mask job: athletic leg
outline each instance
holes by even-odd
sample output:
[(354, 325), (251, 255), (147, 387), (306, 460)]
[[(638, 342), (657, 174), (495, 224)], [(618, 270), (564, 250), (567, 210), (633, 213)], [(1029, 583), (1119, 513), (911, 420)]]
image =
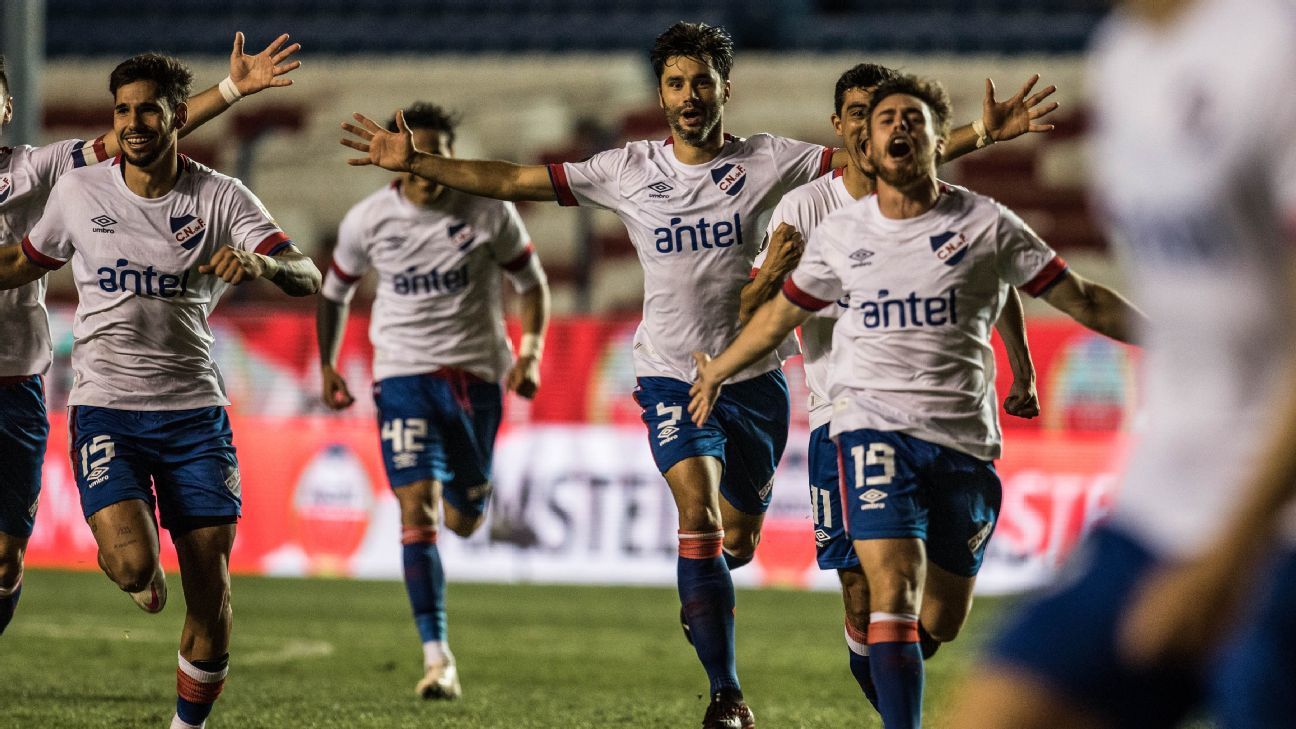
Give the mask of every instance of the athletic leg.
[(232, 615), (228, 562), (236, 531), (235, 523), (199, 527), (172, 534), (178, 557), (186, 605), (186, 615), (180, 641), (176, 712), (172, 724), (173, 729), (186, 729), (203, 726), (222, 690), (228, 670)]

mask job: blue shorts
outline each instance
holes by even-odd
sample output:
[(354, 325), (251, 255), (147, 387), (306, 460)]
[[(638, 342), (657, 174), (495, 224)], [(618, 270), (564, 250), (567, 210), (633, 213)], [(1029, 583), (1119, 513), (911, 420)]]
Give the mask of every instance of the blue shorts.
[(711, 456), (720, 460), (724, 468), (719, 492), (735, 509), (750, 514), (763, 514), (768, 508), (772, 494), (772, 479), (786, 444), (790, 414), (790, 403), (786, 379), (781, 371), (774, 370), (756, 377), (724, 386), (710, 418), (701, 429), (693, 424), (688, 413), (690, 383), (663, 377), (640, 377), (634, 396), (642, 411), (642, 418), (648, 428), (650, 445), (656, 465), (663, 475), (678, 462), (690, 457)]
[(0, 385), (0, 532), (25, 539), (32, 533), (41, 485), (42, 467), (46, 451), (49, 426), (46, 412), (42, 380), (38, 374), (18, 381)]
[(1137, 541), (1107, 526), (1096, 529), (1069, 560), (1053, 589), (1026, 606), (989, 645), (991, 661), (1029, 673), (1076, 704), (1092, 711), (1120, 729), (1158, 729), (1177, 725), (1186, 712), (1204, 699), (1204, 688), (1197, 671), (1164, 666), (1136, 671), (1125, 666), (1117, 659), (1117, 632), (1132, 591), (1155, 564), (1154, 557)]
[[(942, 569), (967, 578), (978, 573), (1001, 506), (1002, 488), (993, 463), (899, 432), (862, 429), (839, 434), (837, 440), (843, 468), (841, 486), (845, 521), (851, 539), (916, 538), (925, 540), (928, 559)], [(857, 483), (862, 474), (864, 483)]]
[(446, 368), (433, 373), (387, 378), (375, 383), (374, 392), (384, 461), (390, 485), (397, 488), (425, 480), (439, 481), (443, 488), (443, 499), (461, 513), (475, 516), (483, 513), (489, 499), (493, 450), (502, 415), (502, 387), (462, 371)]
[(112, 504), (131, 499), (141, 499), (159, 511), (163, 528), (184, 530), (192, 519), (226, 518), (232, 523), (241, 513), (241, 480), (229, 419), (224, 407), (215, 406), (173, 411), (140, 411), (91, 406), (72, 406), (69, 417), (72, 464), (85, 518)]
[(860, 564), (851, 539), (847, 533), (841, 506), (841, 487), (839, 473), (838, 448), (829, 435), (830, 425), (822, 425), (811, 432), (808, 453), (811, 505), (818, 565), (822, 570), (854, 568)]

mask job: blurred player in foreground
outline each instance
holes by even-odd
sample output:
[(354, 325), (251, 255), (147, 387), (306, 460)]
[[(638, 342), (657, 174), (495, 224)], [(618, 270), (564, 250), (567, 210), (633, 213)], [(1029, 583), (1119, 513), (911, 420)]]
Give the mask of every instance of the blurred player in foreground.
[[(415, 688), (423, 698), (458, 698), (462, 690), (446, 634), (445, 577), (437, 547), (441, 507), (449, 530), (467, 539), (483, 522), (491, 490), (491, 460), (502, 409), (501, 383), (523, 397), (534, 397), (540, 382), (539, 365), (549, 312), (549, 290), (543, 269), (515, 207), (510, 203), (465, 194), (408, 172), (353, 207), (341, 223), (337, 248), (319, 300), (317, 323), (325, 404), (336, 410), (350, 406), (354, 400), (336, 366), (350, 300), (362, 275), (371, 268), (380, 276), (369, 330), (374, 349), (375, 397), (387, 475), (401, 508), (404, 578), (424, 651), (425, 676)], [(403, 117), (417, 147), (432, 154), (453, 156), (456, 120), (436, 105), (420, 103), (406, 107)], [(506, 274), (520, 295), (521, 343), (514, 362), (501, 308), (500, 273)]]
[(69, 399), (73, 465), (84, 512), (99, 547), (99, 562), (107, 575), (151, 613), (163, 609), (166, 595), (154, 511), (156, 506), (177, 550), (187, 611), (180, 644), (174, 729), (202, 727), (227, 677), (231, 619), (228, 562), (241, 505), (241, 481), (219, 372), (211, 357), (212, 334), (206, 318), (226, 288), (264, 277), (292, 296), (316, 293), (321, 277), (242, 184), (177, 154), (178, 131), (187, 123), (190, 72), (174, 58), (145, 53), (123, 62), (111, 74), (109, 87), (114, 97), (114, 132), (122, 153), (113, 163), (69, 171), (54, 186), (42, 217), (21, 244), (21, 256), (8, 247), (1, 252), (0, 288), (22, 286), (71, 261), (79, 298), (71, 363), (76, 377)]
[[(51, 347), (47, 313), (44, 304), (45, 282), (42, 278), (11, 291), (0, 292), (0, 396), (0, 634), (11, 619), (21, 593), (24, 552), (34, 525), (48, 432), (42, 376), (51, 363)], [(42, 213), (53, 184), (65, 171), (110, 159), (121, 151), (116, 136), (106, 133), (91, 142), (68, 140), (40, 147), (0, 147), (0, 243), (17, 242), (27, 235)], [(188, 100), (191, 121), (179, 131), (182, 136), (228, 108), (240, 98), (271, 87), (291, 85), (291, 79), (279, 78), (300, 66), (298, 61), (285, 62), (301, 47), (297, 44), (284, 45), (289, 36), (283, 34), (257, 55), (243, 54), (243, 33), (236, 33), (230, 59), (230, 74), (225, 80)], [(9, 94), (4, 58), (0, 55), (0, 130), (9, 123), (13, 113), (13, 99)], [(22, 253), (14, 246), (8, 254), (17, 258)]]
[(866, 579), (871, 611), (867, 634), (871, 674), (879, 695), (877, 705), (887, 729), (920, 727), (923, 672), (918, 625), (929, 552), (954, 581), (973, 582), (996, 522), (1001, 490), (992, 461), (1000, 456), (1001, 438), (993, 389), (989, 332), (1012, 285), (1041, 298), (1093, 330), (1125, 341), (1137, 312), (1114, 292), (1080, 278), (1011, 211), (983, 196), (939, 182), (935, 164), (948, 135), (949, 101), (940, 85), (906, 76), (879, 84), (869, 103), (866, 153), (877, 178), (875, 195), (824, 218), (780, 295), (762, 305), (732, 345), (714, 360), (698, 353), (698, 376), (688, 410), (696, 423), (710, 417), (725, 380), (775, 347), (811, 314), (848, 295), (851, 305), (835, 325), (830, 388), (833, 407), (831, 430), (842, 460), (843, 517)]
[[(837, 448), (830, 436), (832, 408), (829, 392), (832, 337), (835, 322), (851, 306), (848, 296), (816, 312), (800, 327), (800, 340), (809, 399), (810, 441), (808, 448), (811, 505), (818, 566), (838, 570), (845, 610), (845, 632), (851, 671), (868, 700), (876, 706), (876, 692), (869, 669), (867, 639), (869, 611), (867, 582), (842, 519)], [(802, 255), (804, 239), (810, 238), (824, 217), (873, 193), (874, 184), (865, 155), (868, 97), (879, 83), (901, 76), (897, 71), (873, 64), (860, 64), (844, 72), (835, 85), (832, 124), (850, 158), (849, 163), (785, 195), (773, 212), (767, 231), (768, 247), (757, 257), (753, 279), (743, 290), (740, 319), (745, 323), (759, 305), (776, 296)], [(934, 554), (927, 575), (919, 626), (924, 658), (929, 658), (941, 643), (955, 639), (970, 609), (974, 580), (939, 567)], [(1021, 303), (1015, 289), (1009, 288), (996, 325), (1005, 345), (1015, 379), (1003, 405), (1010, 414), (1031, 418), (1039, 413)], [(1055, 90), (1051, 86), (1027, 99), (1038, 77), (1031, 78), (1012, 99), (997, 104), (989, 82), (982, 115), (988, 121), (985, 143), (1008, 140), (1028, 132), (1047, 132), (1053, 127), (1038, 120), (1056, 108), (1058, 104), (1038, 105)]]
[[(673, 135), (666, 140), (633, 142), (578, 163), (527, 166), (504, 162), (458, 160), (422, 152), (414, 144), (399, 112), (396, 135), (358, 113), (342, 143), (367, 155), (348, 162), (413, 173), (449, 187), (497, 199), (558, 201), (561, 205), (590, 205), (615, 211), (626, 226), (645, 272), (644, 318), (635, 335), (636, 392), (656, 464), (670, 486), (679, 514), (678, 587), (691, 639), (709, 679), (711, 699), (703, 722), (706, 727), (754, 727), (738, 681), (733, 635), (735, 598), (730, 570), (752, 561), (771, 492), (773, 474), (786, 440), (789, 411), (787, 386), (777, 356), (767, 356), (737, 376), (714, 420), (698, 428), (685, 416), (695, 350), (717, 351), (732, 341), (738, 330), (739, 292), (747, 281), (769, 212), (784, 193), (847, 161), (846, 152), (766, 134), (741, 139), (725, 134), (723, 112), (731, 93), (732, 40), (722, 28), (681, 21), (658, 36), (651, 54), (659, 101)], [(970, 126), (956, 131), (962, 150), (974, 149), (979, 138)]]
[(1296, 7), (1282, 0), (1126, 1), (1097, 36), (1090, 76), (1096, 102), (1094, 188), (1151, 323), (1140, 337), (1145, 343), (1146, 421), (1109, 519), (1083, 545), (1055, 586), (1008, 624), (963, 694), (953, 725), (970, 729), (1006, 728), (1172, 727), (1195, 707), (1207, 706), (1220, 729), (1291, 727), (1296, 720), (1296, 516), (1288, 505), (1296, 488), (1296, 146), (1296, 94), (1291, 93), (1296, 59)]

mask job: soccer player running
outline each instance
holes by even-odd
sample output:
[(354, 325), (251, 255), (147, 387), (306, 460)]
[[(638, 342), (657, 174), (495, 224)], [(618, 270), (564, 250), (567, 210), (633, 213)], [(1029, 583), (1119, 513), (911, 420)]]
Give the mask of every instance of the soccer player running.
[[(34, 525), (48, 432), (42, 376), (52, 361), (48, 317), (44, 304), (45, 280), (41, 278), (11, 291), (0, 291), (0, 340), (5, 343), (0, 352), (0, 634), (4, 631), (14, 613), (22, 590), (23, 556)], [(39, 219), (54, 182), (67, 171), (109, 159), (121, 151), (116, 137), (107, 133), (90, 142), (72, 139), (40, 147), (0, 147), (0, 243), (21, 241)], [(181, 136), (222, 112), (241, 97), (272, 87), (291, 85), (292, 80), (281, 77), (300, 66), (298, 61), (285, 62), (301, 47), (297, 44), (284, 45), (289, 36), (283, 34), (257, 55), (245, 55), (243, 33), (236, 33), (230, 59), (230, 74), (225, 80), (189, 99), (190, 121), (180, 132)], [(9, 94), (4, 58), (0, 55), (0, 130), (11, 121), (14, 100)], [(4, 250), (13, 260), (22, 255), (16, 246)], [(16, 261), (5, 259), (0, 266), (10, 267)]]
[[(336, 366), (350, 299), (361, 276), (372, 268), (380, 276), (369, 330), (375, 353), (374, 374), (382, 450), (389, 480), (400, 504), (404, 578), (424, 652), (425, 674), (415, 688), (422, 698), (454, 699), (462, 695), (456, 664), (447, 642), (446, 581), (437, 546), (441, 508), (449, 530), (466, 539), (483, 523), (490, 492), (491, 459), (502, 408), (501, 383), (523, 397), (533, 397), (539, 385), (539, 365), (549, 312), (549, 291), (545, 275), (517, 211), (511, 203), (464, 194), (408, 172), (354, 206), (341, 223), (337, 248), (319, 300), (317, 321), (324, 403), (335, 410), (349, 407), (354, 400)], [(404, 120), (418, 149), (453, 157), (456, 120), (437, 105), (417, 103), (404, 110)], [(521, 343), (514, 361), (501, 310), (500, 272), (507, 276), (520, 296)]]
[(1098, 32), (1090, 70), (1095, 93), (1094, 190), (1115, 233), (1113, 238), (1150, 317), (1145, 339), (1146, 426), (1131, 457), (1110, 517), (1082, 546), (1056, 585), (1009, 623), (964, 691), (951, 724), (969, 729), (1059, 727), (1171, 727), (1193, 709), (1207, 708), (1220, 729), (1291, 727), (1296, 719), (1296, 515), (1289, 505), (1296, 492), (1296, 118), (1292, 71), (1296, 66), (1296, 8), (1283, 0), (1127, 1)]
[[(876, 705), (876, 693), (869, 670), (867, 635), (869, 621), (868, 584), (842, 520), (837, 449), (830, 436), (832, 403), (828, 395), (833, 326), (851, 304), (847, 297), (814, 313), (799, 329), (809, 401), (810, 437), (808, 452), (811, 503), (818, 566), (838, 571), (845, 610), (845, 631), (850, 670), (870, 702)], [(845, 71), (836, 83), (831, 121), (850, 158), (850, 163), (783, 196), (769, 221), (769, 245), (757, 258), (753, 280), (743, 289), (740, 319), (745, 323), (760, 305), (776, 295), (799, 260), (804, 243), (827, 215), (873, 193), (874, 183), (865, 155), (867, 106), (870, 94), (879, 83), (900, 77), (898, 71), (865, 62)], [(952, 573), (941, 565), (942, 554), (930, 554), (919, 626), (924, 659), (930, 657), (941, 643), (955, 639), (970, 610), (975, 575)], [(1009, 288), (996, 324), (1006, 348), (1015, 379), (1003, 404), (1008, 413), (1029, 418), (1039, 412), (1021, 304), (1015, 289)], [(987, 81), (983, 118), (989, 120), (987, 142), (1008, 140), (1026, 132), (1047, 132), (1053, 127), (1038, 120), (1058, 107), (1055, 102), (1041, 108), (1037, 105), (1055, 90), (1051, 87), (1026, 100), (1038, 77), (1032, 77), (1006, 105), (995, 102), (993, 84)]]
[(227, 287), (265, 277), (289, 295), (304, 296), (318, 291), (321, 274), (298, 250), (244, 185), (184, 157), (177, 152), (178, 131), (186, 124), (190, 72), (175, 59), (147, 53), (122, 62), (111, 74), (109, 88), (114, 97), (113, 130), (121, 153), (113, 163), (82, 168), (64, 174), (51, 191), (44, 213), (14, 255), (14, 245), (0, 250), (0, 287), (13, 288), (34, 281), (71, 260), (79, 298), (71, 359), (76, 381), (68, 399), (73, 465), (84, 513), (99, 546), (99, 565), (127, 593), (148, 593), (143, 608), (156, 612), (165, 604), (165, 582), (160, 566), (155, 504), (176, 547), (187, 611), (180, 641), (175, 729), (202, 727), (227, 675), (231, 619), (228, 562), (240, 509), (240, 478), (220, 375), (211, 357), (212, 334), (206, 318)]
[[(550, 200), (565, 205), (591, 205), (612, 210), (623, 220), (646, 274), (643, 318), (634, 339), (637, 393), (656, 464), (670, 487), (679, 515), (678, 587), (692, 641), (709, 679), (711, 696), (704, 727), (754, 727), (737, 678), (734, 650), (734, 591), (729, 569), (751, 562), (769, 501), (774, 470), (785, 445), (789, 412), (787, 388), (778, 357), (770, 355), (738, 374), (715, 419), (698, 428), (685, 416), (695, 350), (719, 351), (737, 335), (739, 292), (747, 281), (769, 212), (783, 194), (848, 161), (845, 152), (766, 134), (741, 139), (724, 133), (723, 112), (731, 92), (732, 40), (722, 28), (681, 21), (659, 35), (650, 54), (660, 102), (673, 135), (665, 141), (638, 141), (578, 163), (524, 166), (500, 161), (461, 160), (423, 152), (415, 146), (401, 112), (396, 113), (398, 132), (393, 133), (361, 114), (342, 128), (350, 134), (341, 143), (367, 155), (347, 162), (414, 174), (463, 192), (506, 200)], [(979, 137), (970, 126), (955, 131), (963, 151), (975, 148)]]
[(1001, 493), (992, 461), (1000, 455), (1001, 439), (994, 396), (989, 333), (1011, 285), (1042, 298), (1093, 330), (1127, 342), (1131, 323), (1142, 316), (1114, 292), (1077, 276), (1015, 214), (986, 197), (938, 181), (935, 161), (946, 141), (950, 102), (940, 85), (906, 76), (880, 84), (870, 98), (866, 150), (877, 176), (876, 195), (829, 215), (819, 226), (780, 295), (763, 304), (730, 347), (713, 360), (700, 353), (689, 413), (695, 422), (705, 422), (721, 399), (720, 384), (776, 347), (792, 329), (846, 294), (851, 302), (835, 326), (831, 368), (832, 432), (842, 459), (843, 517), (866, 579), (870, 605), (867, 643), (878, 708), (887, 729), (909, 729), (920, 726), (923, 673), (918, 629), (929, 551), (953, 578), (971, 582), (993, 531)]

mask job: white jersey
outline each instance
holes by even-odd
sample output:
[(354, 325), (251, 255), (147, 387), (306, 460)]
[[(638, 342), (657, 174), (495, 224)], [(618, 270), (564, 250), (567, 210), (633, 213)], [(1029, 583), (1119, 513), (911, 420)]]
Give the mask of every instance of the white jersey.
[(271, 255), (292, 244), (257, 200), (240, 182), (181, 156), (181, 172), (174, 188), (159, 199), (140, 198), (126, 186), (120, 160), (66, 173), (52, 189), (45, 214), (23, 242), (23, 251), (33, 263), (49, 269), (59, 268), (70, 259), (79, 299), (73, 330), (72, 366), (75, 378), (68, 403), (147, 411), (176, 410), (229, 404), (210, 350), (213, 340), (207, 317), (229, 284), (197, 269), (225, 246)]
[[(1282, 398), (1283, 354), (1296, 345), (1289, 280), (1296, 236), (1296, 6), (1284, 0), (1198, 0), (1166, 25), (1153, 27), (1118, 12), (1099, 34), (1090, 74), (1097, 111), (1094, 187), (1130, 273), (1132, 290), (1152, 325), (1142, 336), (1145, 420), (1115, 507), (1114, 519), (1163, 554), (1184, 555), (1210, 542), (1238, 503), (1237, 487), (1258, 467), (1257, 455), (1270, 435), (1269, 413)], [(1296, 537), (1296, 519), (1289, 519), (1289, 533)]]
[[(107, 158), (102, 141), (67, 140), (40, 147), (0, 147), (0, 245), (18, 243), (25, 237), (41, 216), (52, 188), (59, 177), (71, 169), (101, 162)], [(44, 277), (16, 289), (0, 291), (0, 378), (45, 373), (51, 362), (51, 343), (47, 313), (44, 302), (46, 283)]]
[[(322, 293), (339, 304), (348, 302), (361, 275), (374, 268), (379, 280), (368, 333), (375, 349), (374, 379), (432, 372), (443, 367), (460, 368), (489, 381), (500, 381), (512, 363), (512, 351), (505, 331), (499, 283), (501, 268), (512, 277), (528, 269), (533, 253), (530, 239), (513, 204), (479, 197), (445, 188), (429, 209), (416, 206), (406, 198), (396, 182), (355, 204), (341, 223), (337, 247)], [(525, 290), (522, 279), (513, 278), (515, 290)]]
[(783, 288), (791, 302), (813, 311), (829, 306), (846, 294), (851, 303), (835, 326), (831, 357), (832, 435), (865, 428), (901, 432), (987, 460), (1000, 457), (1001, 440), (994, 385), (994, 357), (989, 335), (1012, 285), (1038, 296), (1064, 275), (1067, 266), (1019, 217), (990, 198), (944, 184), (934, 208), (915, 218), (900, 220), (883, 217), (875, 194), (827, 216), (812, 236), (800, 264)]
[[(849, 298), (845, 296), (831, 305), (820, 309), (800, 326), (800, 346), (808, 391), (809, 426), (813, 430), (829, 423), (832, 416), (831, 400), (828, 395), (830, 379), (830, 357), (834, 324), (848, 306)], [(786, 194), (776, 207), (768, 224), (767, 239), (781, 223), (789, 223), (808, 241), (814, 231), (829, 214), (856, 201), (847, 189), (844, 180), (844, 168), (839, 168)], [(779, 353), (785, 357), (794, 351), (795, 339), (780, 345)], [(764, 263), (766, 251), (762, 251), (753, 266), (758, 270)]]
[[(643, 318), (634, 337), (635, 375), (668, 377), (691, 383), (695, 375), (694, 351), (719, 354), (738, 334), (739, 293), (747, 281), (769, 215), (782, 195), (828, 171), (833, 149), (766, 134), (745, 138), (727, 137), (720, 155), (705, 164), (687, 165), (676, 160), (672, 140), (633, 142), (620, 149), (605, 151), (583, 162), (550, 165), (550, 174), (561, 205), (594, 205), (615, 211), (625, 225), (646, 274)], [(733, 377), (742, 381), (777, 368), (780, 361), (773, 354)]]

